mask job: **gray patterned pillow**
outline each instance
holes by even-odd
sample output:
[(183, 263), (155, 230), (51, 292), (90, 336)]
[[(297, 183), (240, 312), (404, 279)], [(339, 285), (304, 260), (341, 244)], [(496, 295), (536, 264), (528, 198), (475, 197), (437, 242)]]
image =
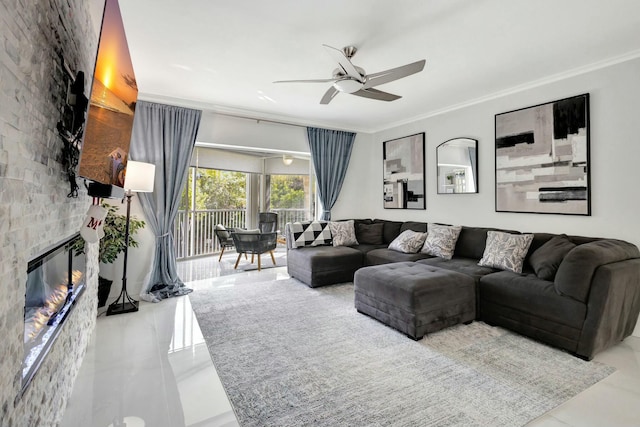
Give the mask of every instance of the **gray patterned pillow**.
[(478, 263), (478, 265), (512, 271), (518, 273), (522, 272), (523, 263), (534, 236), (531, 234), (513, 234), (495, 231), (488, 231), (485, 249), (482, 259)]
[(388, 248), (397, 251), (405, 253), (416, 253), (419, 251), (427, 237), (427, 233), (423, 233), (410, 230), (405, 230), (390, 243)]
[(456, 244), (462, 228), (461, 226), (446, 226), (429, 223), (427, 226), (427, 238), (420, 252), (446, 259), (452, 259)]
[(355, 235), (355, 229), (353, 220), (347, 220), (349, 221), (329, 222), (329, 229), (330, 229), (333, 241), (333, 246), (344, 246), (359, 245)]

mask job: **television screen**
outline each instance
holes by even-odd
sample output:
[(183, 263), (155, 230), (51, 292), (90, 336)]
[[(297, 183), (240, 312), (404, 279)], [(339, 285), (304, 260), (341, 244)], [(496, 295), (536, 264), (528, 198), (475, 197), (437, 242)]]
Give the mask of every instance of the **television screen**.
[(123, 187), (125, 170), (127, 162), (135, 107), (138, 92), (119, 7), (117, 0), (106, 0), (91, 93), (90, 102), (80, 160), (79, 176), (104, 184), (110, 184)]

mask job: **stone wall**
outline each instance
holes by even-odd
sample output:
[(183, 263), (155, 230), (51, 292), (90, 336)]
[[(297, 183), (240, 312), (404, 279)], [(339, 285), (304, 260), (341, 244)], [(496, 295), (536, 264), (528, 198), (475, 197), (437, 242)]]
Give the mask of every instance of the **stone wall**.
[(87, 291), (83, 294), (25, 394), (20, 397), (23, 350), (23, 312), (27, 261), (45, 249), (78, 231), (91, 200), (81, 188), (78, 198), (66, 198), (70, 190), (63, 164), (63, 142), (56, 130), (66, 98), (68, 76), (63, 60), (73, 72), (80, 70), (85, 72), (85, 93), (89, 93), (89, 85), (94, 66), (98, 35), (90, 18), (89, 3), (83, 0), (0, 0), (0, 281), (2, 289), (0, 308), (0, 426), (54, 426), (60, 422), (90, 336), (95, 325), (97, 297), (97, 244), (88, 249)]

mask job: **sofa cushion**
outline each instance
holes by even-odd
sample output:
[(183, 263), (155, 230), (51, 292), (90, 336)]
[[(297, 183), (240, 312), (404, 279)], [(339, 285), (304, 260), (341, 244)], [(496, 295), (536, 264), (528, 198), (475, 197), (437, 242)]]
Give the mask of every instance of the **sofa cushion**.
[(456, 244), (455, 255), (461, 257), (479, 260), (483, 255), (486, 244), (487, 232), (492, 229), (487, 228), (471, 227), (463, 226)]
[(529, 262), (538, 277), (544, 280), (553, 281), (557, 271), (563, 259), (576, 245), (570, 241), (566, 235), (554, 236), (530, 255)]
[(447, 226), (430, 223), (428, 225), (427, 238), (421, 250), (421, 252), (446, 259), (452, 259), (457, 240), (461, 230), (461, 226)]
[(358, 244), (355, 233), (354, 220), (349, 220), (347, 221), (330, 221), (329, 224), (333, 246), (349, 246)]
[(400, 230), (401, 233), (406, 230), (410, 230), (418, 232), (423, 232), (421, 233), (427, 232), (427, 223), (421, 222), (411, 221), (407, 221), (403, 223), (402, 224)]
[(293, 247), (298, 248), (308, 246), (332, 245), (331, 233), (327, 221), (312, 221), (310, 222), (293, 222), (290, 226), (290, 230), (293, 236)]
[[(558, 295), (555, 290), (553, 282), (542, 280), (532, 274), (528, 275), (521, 275), (505, 271), (501, 271), (496, 273), (484, 276), (480, 280), (479, 292), (481, 297), (481, 311), (484, 302), (492, 302), (494, 307), (505, 307), (505, 316), (510, 317), (518, 313), (524, 313), (528, 315), (543, 319), (548, 322), (567, 326), (575, 329), (574, 333), (579, 334), (586, 316), (586, 305), (576, 300)], [(521, 322), (525, 321), (526, 315), (519, 319), (514, 319)]]
[[(358, 250), (364, 254), (366, 254), (371, 251), (373, 250), (380, 249), (385, 249), (390, 251), (387, 246), (388, 245), (381, 244), (377, 245), (365, 244), (358, 244), (360, 245), (350, 246), (353, 248)], [(396, 251), (392, 251), (390, 252), (394, 252)]]
[(384, 243), (383, 233), (384, 229), (384, 223), (378, 223), (372, 224), (356, 223), (356, 237), (359, 243), (359, 244), (363, 244), (378, 245)]
[(372, 222), (377, 223), (383, 223), (383, 243), (388, 244), (392, 242), (400, 233), (400, 229), (403, 223), (398, 221), (389, 221), (380, 219), (376, 219)]
[(314, 287), (351, 281), (353, 280), (353, 273), (363, 265), (364, 256), (362, 252), (354, 248), (343, 246), (336, 247), (330, 246), (317, 246), (315, 247), (305, 247), (288, 251), (287, 256), (287, 271), (289, 275), (303, 282), (309, 286)]
[(423, 245), (426, 238), (426, 233), (417, 232), (412, 230), (405, 230), (389, 244), (389, 249), (405, 253), (416, 253), (420, 250)]
[(479, 266), (476, 260), (467, 258), (461, 258), (455, 257), (449, 260), (438, 257), (434, 257), (416, 261), (418, 263), (437, 267), (462, 273), (472, 277), (478, 283), (481, 277), (495, 272), (499, 270), (489, 267)]
[(533, 238), (533, 234), (514, 234), (497, 231), (488, 231), (486, 245), (483, 255), (478, 264), (482, 266), (491, 267), (510, 271), (521, 274), (524, 261)]
[(375, 265), (399, 262), (423, 260), (430, 257), (429, 255), (422, 253), (404, 253), (389, 249), (385, 247), (385, 248), (374, 249), (366, 252), (365, 259), (365, 265)]

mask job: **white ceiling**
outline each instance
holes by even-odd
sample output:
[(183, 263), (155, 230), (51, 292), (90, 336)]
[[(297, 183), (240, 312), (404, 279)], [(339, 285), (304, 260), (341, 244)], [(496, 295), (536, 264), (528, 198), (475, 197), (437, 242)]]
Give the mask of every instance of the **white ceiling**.
[[(119, 0), (141, 99), (191, 106), (227, 113), (342, 129), (373, 132), (462, 105), (601, 66), (640, 56), (640, 0), (630, 0), (269, 0)], [(328, 106), (318, 104), (330, 84), (272, 84), (274, 80), (328, 78), (336, 66), (321, 44), (338, 47), (354, 44), (359, 50), (352, 61), (370, 74), (425, 58), (428, 63), (423, 72), (377, 88), (403, 96), (397, 101), (383, 102), (340, 93)]]

